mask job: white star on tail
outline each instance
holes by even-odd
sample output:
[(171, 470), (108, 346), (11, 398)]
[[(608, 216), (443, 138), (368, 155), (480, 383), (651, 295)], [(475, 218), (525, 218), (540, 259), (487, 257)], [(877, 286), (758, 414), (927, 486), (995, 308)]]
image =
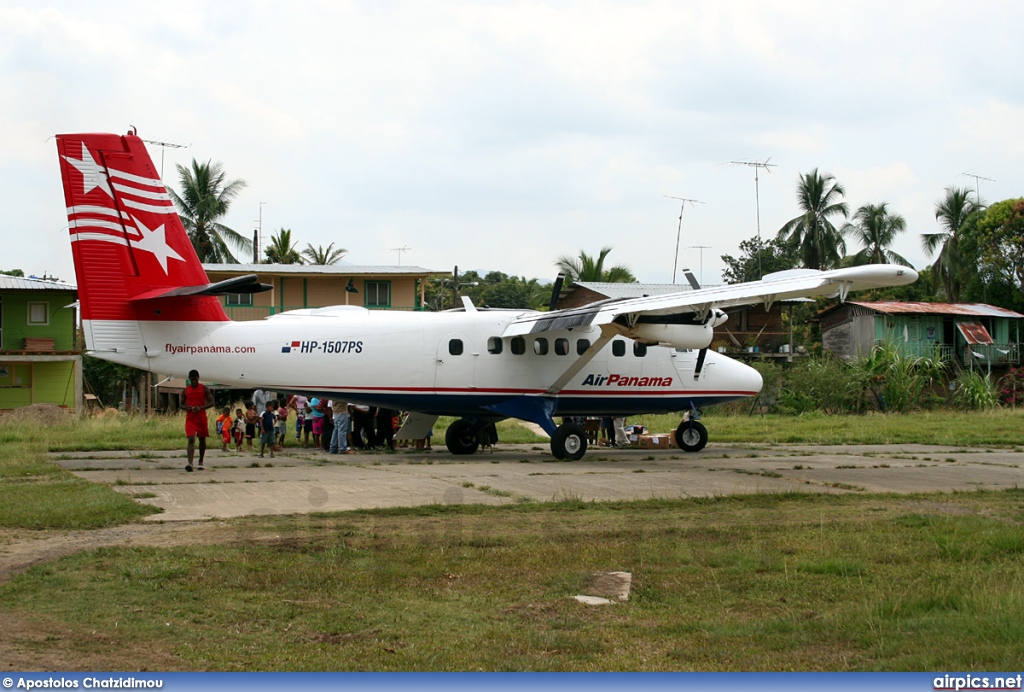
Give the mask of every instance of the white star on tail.
[(141, 237), (131, 243), (133, 247), (152, 254), (161, 266), (165, 274), (168, 274), (168, 259), (172, 258), (181, 261), (186, 261), (167, 243), (165, 225), (163, 224), (154, 229), (149, 229), (136, 218), (132, 217)]
[(82, 159), (78, 160), (66, 156), (62, 157), (82, 174), (84, 190), (83, 194), (87, 194), (94, 189), (100, 188), (113, 200), (113, 195), (110, 187), (106, 169), (98, 165), (83, 141), (82, 146)]

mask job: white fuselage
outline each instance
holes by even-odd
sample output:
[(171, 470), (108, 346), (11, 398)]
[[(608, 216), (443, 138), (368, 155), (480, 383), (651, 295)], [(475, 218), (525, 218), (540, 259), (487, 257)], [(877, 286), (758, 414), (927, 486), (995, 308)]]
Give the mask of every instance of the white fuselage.
[[(205, 381), (233, 388), (262, 388), (280, 392), (308, 392), (358, 403), (444, 415), (467, 415), (502, 412), (509, 401), (522, 397), (548, 397), (553, 401), (552, 415), (617, 415), (680, 410), (758, 394), (763, 380), (753, 368), (709, 351), (698, 378), (693, 378), (698, 351), (640, 344), (620, 336), (613, 339), (555, 393), (548, 390), (602, 334), (596, 326), (510, 338), (500, 338), (507, 325), (525, 311), (488, 310), (423, 313), (372, 311), (356, 307), (334, 307), (284, 313), (264, 320), (247, 322), (138, 322), (138, 331), (127, 334), (120, 324), (91, 321), (86, 323), (87, 344), (101, 357), (162, 374), (181, 375), (197, 368)], [(706, 343), (706, 336), (693, 327), (699, 343)]]

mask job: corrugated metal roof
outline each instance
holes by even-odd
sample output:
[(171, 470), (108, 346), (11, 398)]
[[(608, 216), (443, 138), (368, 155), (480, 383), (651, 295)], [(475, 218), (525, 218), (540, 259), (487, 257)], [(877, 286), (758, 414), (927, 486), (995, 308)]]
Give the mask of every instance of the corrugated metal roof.
[(937, 314), (959, 316), (972, 316), (1016, 318), (1024, 318), (1022, 314), (1009, 310), (985, 304), (902, 302), (891, 301), (871, 302), (847, 301), (849, 303), (887, 314)]
[(235, 274), (286, 274), (361, 275), (451, 275), (449, 271), (436, 271), (417, 266), (377, 265), (353, 265), (345, 264), (323, 265), (275, 264), (203, 264), (204, 269), (208, 272), (225, 272)]
[(44, 290), (77, 291), (76, 285), (54, 281), (44, 280), (33, 277), (17, 277), (0, 274), (0, 290)]

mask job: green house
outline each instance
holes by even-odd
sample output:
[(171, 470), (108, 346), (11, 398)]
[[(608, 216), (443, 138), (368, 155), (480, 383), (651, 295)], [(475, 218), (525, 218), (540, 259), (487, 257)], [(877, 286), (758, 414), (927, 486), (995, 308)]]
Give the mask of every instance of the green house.
[(0, 275), (0, 412), (35, 404), (53, 404), (78, 412), (82, 410), (83, 392), (82, 355), (77, 336), (77, 290), (75, 286), (47, 280)]
[(868, 302), (848, 301), (820, 314), (823, 348), (847, 360), (868, 356), (876, 343), (887, 342), (897, 344), (906, 355), (923, 356), (939, 355), (970, 368), (1002, 368), (1019, 365), (1023, 314), (986, 304), (898, 302)]

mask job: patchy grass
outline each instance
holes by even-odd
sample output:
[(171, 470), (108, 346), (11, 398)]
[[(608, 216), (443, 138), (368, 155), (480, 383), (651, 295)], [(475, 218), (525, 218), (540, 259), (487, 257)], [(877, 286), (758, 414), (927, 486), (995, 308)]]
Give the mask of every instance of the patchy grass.
[[(190, 670), (483, 670), (580, 671), (605, 670), (1012, 670), (1019, 667), (1019, 645), (1024, 636), (1024, 532), (1024, 490), (943, 495), (879, 496), (758, 495), (732, 498), (606, 503), (579, 502), (501, 507), (440, 506), (293, 517), (254, 517), (227, 523), (231, 534), (220, 545), (177, 548), (107, 548), (74, 555), (30, 570), (0, 587), (0, 608), (60, 632), (61, 650), (116, 657), (129, 650), (137, 668), (170, 661)], [(593, 571), (631, 571), (634, 585), (629, 603), (594, 608), (570, 600), (585, 591)]]

